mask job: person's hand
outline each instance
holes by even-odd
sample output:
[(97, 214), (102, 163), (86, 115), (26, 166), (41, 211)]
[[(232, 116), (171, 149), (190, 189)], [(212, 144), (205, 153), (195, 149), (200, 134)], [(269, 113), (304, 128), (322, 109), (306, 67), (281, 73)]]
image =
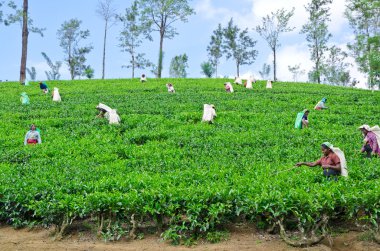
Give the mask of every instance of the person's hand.
[(324, 169), (329, 169), (329, 166), (325, 166), (327, 165), (321, 167)]
[(296, 163), (295, 166), (298, 167), (302, 165), (302, 162), (298, 162), (300, 163)]

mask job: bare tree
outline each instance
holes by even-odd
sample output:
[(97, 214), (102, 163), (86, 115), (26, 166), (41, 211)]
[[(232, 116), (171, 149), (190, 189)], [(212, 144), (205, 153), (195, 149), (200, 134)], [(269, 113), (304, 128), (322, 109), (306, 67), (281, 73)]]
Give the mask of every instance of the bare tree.
[(114, 24), (115, 24), (116, 18), (116, 10), (112, 7), (113, 0), (104, 0), (98, 2), (98, 6), (96, 12), (105, 22), (104, 30), (103, 49), (102, 70), (102, 79), (106, 78), (105, 77), (105, 67), (106, 47), (107, 33), (109, 28)]
[(293, 31), (296, 27), (288, 27), (289, 20), (294, 14), (294, 8), (289, 12), (287, 12), (283, 9), (278, 10), (275, 12), (271, 12), (271, 16), (268, 15), (262, 19), (262, 25), (256, 27), (256, 31), (265, 39), (272, 50), (273, 54), (273, 73), (274, 77), (273, 80), (275, 81), (277, 80), (276, 71), (276, 52), (278, 47), (280, 47), (279, 38), (279, 34), (285, 32)]

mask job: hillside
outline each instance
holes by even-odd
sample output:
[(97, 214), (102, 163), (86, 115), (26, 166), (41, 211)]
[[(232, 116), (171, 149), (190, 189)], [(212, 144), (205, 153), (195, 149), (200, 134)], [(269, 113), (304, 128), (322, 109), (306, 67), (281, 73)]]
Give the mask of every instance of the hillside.
[[(286, 230), (291, 230), (298, 219), (307, 232), (325, 217), (329, 222), (365, 219), (367, 224), (380, 221), (380, 158), (365, 159), (359, 153), (362, 142), (362, 135), (356, 128), (362, 124), (380, 124), (380, 93), (361, 90), (320, 85), (295, 83), (275, 83), (272, 90), (265, 89), (265, 83), (259, 81), (251, 91), (235, 85), (235, 93), (225, 93), (222, 79), (197, 79), (169, 80), (161, 79), (142, 84), (135, 80), (93, 80), (48, 82), (49, 87), (59, 87), (63, 103), (52, 103), (50, 95), (43, 95), (36, 82), (27, 87), (12, 83), (0, 83), (0, 128), (2, 136), (0, 140), (0, 221), (17, 226), (22, 226), (30, 223), (61, 226), (62, 233), (69, 222), (92, 218), (99, 218), (99, 231), (111, 233), (107, 225), (123, 226), (126, 233), (132, 231), (131, 216), (140, 223), (149, 224), (165, 231), (163, 236), (176, 242), (185, 239), (201, 237), (206, 233), (222, 229), (224, 225), (241, 221), (254, 221), (258, 227), (265, 228), (276, 222), (282, 223)], [(345, 152), (349, 170), (349, 178), (333, 182), (325, 180), (320, 168), (301, 167), (290, 171), (276, 173), (293, 167), (298, 161), (313, 161), (321, 157), (320, 144), (328, 140)], [(118, 110), (122, 123), (118, 126), (109, 125), (105, 119), (98, 119), (95, 107), (100, 101)], [(23, 138), (32, 122), (41, 130), (42, 145), (24, 147)], [(302, 130), (293, 129), (296, 114), (305, 108), (310, 108), (310, 128)], [(203, 104), (212, 103), (216, 106), (217, 117), (213, 125), (201, 123)], [(313, 107), (323, 97), (327, 97), (330, 110), (314, 111)], [(27, 91), (31, 101), (30, 106), (21, 106), (19, 98), (22, 91)], [(172, 80), (177, 93), (169, 95), (164, 84)]]

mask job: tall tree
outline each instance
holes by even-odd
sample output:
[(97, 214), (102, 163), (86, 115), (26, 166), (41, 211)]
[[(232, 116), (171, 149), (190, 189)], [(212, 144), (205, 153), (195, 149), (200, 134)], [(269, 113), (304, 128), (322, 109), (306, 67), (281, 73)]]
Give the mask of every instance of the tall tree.
[(295, 27), (288, 27), (290, 18), (294, 15), (294, 8), (288, 12), (284, 9), (280, 9), (275, 12), (271, 12), (271, 15), (266, 15), (268, 16), (262, 18), (262, 25), (256, 27), (256, 31), (264, 38), (270, 47), (273, 53), (273, 80), (276, 81), (277, 79), (276, 72), (277, 68), (276, 61), (276, 54), (277, 50), (281, 45), (279, 42), (279, 37), (280, 33), (289, 32), (295, 29)]
[(380, 84), (373, 73), (375, 72), (373, 68), (374, 64), (371, 64), (371, 59), (380, 57), (379, 49), (376, 45), (376, 40), (379, 41), (380, 33), (380, 1), (376, 0), (347, 0), (345, 15), (348, 19), (349, 23), (355, 34), (355, 39), (353, 43), (348, 45), (349, 48), (359, 67), (360, 71), (367, 74), (369, 87)]
[(20, 77), (19, 79), (20, 83), (24, 83), (26, 76), (26, 68), (28, 48), (28, 43), (29, 31), (33, 33), (37, 33), (43, 36), (43, 32), (45, 29), (38, 28), (33, 26), (33, 20), (29, 17), (28, 6), (28, 0), (23, 0), (23, 4), (22, 9), (18, 9), (16, 4), (12, 1), (9, 1), (8, 5), (11, 9), (15, 10), (15, 14), (9, 14), (5, 20), (3, 20), (5, 25), (10, 25), (14, 23), (21, 23), (22, 29), (22, 48), (20, 68)]
[(220, 62), (220, 59), (223, 55), (223, 47), (222, 49), (223, 41), (223, 30), (221, 25), (219, 22), (218, 27), (214, 32), (213, 30), (213, 35), (211, 36), (211, 40), (207, 48), (207, 49), (209, 56), (210, 61), (212, 65), (215, 70), (215, 75), (217, 78), (218, 72), (218, 66)]
[(323, 81), (329, 84), (334, 85), (338, 85), (347, 86), (351, 80), (349, 68), (352, 65), (346, 62), (348, 54), (338, 47), (333, 46), (329, 49), (329, 53), (326, 59), (324, 67), (322, 71), (322, 75), (324, 79)]
[(248, 34), (248, 28), (241, 31), (240, 28), (233, 23), (232, 17), (229, 22), (227, 27), (223, 29), (224, 38), (223, 47), (223, 51), (226, 55), (227, 59), (234, 58), (237, 70), (237, 77), (240, 73), (240, 66), (244, 65), (248, 65), (252, 64), (255, 60), (258, 53), (257, 50), (252, 49), (255, 47), (257, 41), (254, 41)]
[(170, 66), (170, 77), (175, 78), (186, 78), (187, 75), (186, 68), (188, 68), (188, 63), (187, 65), (188, 58), (186, 54), (182, 54), (184, 55), (179, 55), (172, 58)]
[(149, 35), (151, 31), (159, 32), (160, 39), (159, 50), (159, 54), (157, 70), (157, 77), (161, 78), (162, 73), (163, 59), (163, 43), (165, 38), (171, 39), (178, 34), (176, 28), (172, 25), (178, 21), (187, 22), (189, 16), (195, 13), (193, 9), (189, 5), (187, 0), (139, 0), (139, 6), (141, 10), (141, 19), (143, 26), (147, 27), (146, 32), (148, 38), (152, 38)]
[(58, 80), (60, 79), (60, 75), (59, 71), (61, 66), (62, 66), (62, 62), (60, 61), (56, 61), (54, 64), (51, 60), (47, 55), (45, 52), (41, 52), (42, 55), (46, 61), (51, 70), (49, 71), (45, 71), (45, 73), (47, 77), (48, 80)]
[(102, 68), (102, 79), (104, 79), (105, 75), (105, 67), (106, 53), (106, 49), (107, 33), (110, 27), (115, 23), (116, 11), (112, 5), (113, 1), (114, 0), (104, 0), (98, 2), (98, 6), (96, 12), (104, 21), (105, 23), (104, 29), (103, 46)]
[(311, 0), (311, 2), (305, 6), (305, 8), (309, 15), (309, 19), (307, 23), (302, 27), (301, 33), (306, 34), (306, 39), (308, 43), (308, 46), (311, 52), (311, 59), (315, 65), (310, 73), (309, 71), (309, 80), (314, 82), (321, 83), (321, 73), (323, 69), (324, 54), (328, 49), (327, 45), (328, 41), (331, 37), (331, 35), (328, 31), (327, 21), (330, 21), (330, 15), (329, 11), (330, 9), (327, 5), (331, 4), (333, 0)]
[(262, 70), (260, 71), (259, 72), (260, 75), (263, 80), (267, 79), (269, 76), (271, 70), (271, 66), (268, 64), (264, 63), (262, 67)]
[(69, 68), (70, 73), (72, 81), (76, 76), (81, 76), (85, 67), (84, 63), (86, 60), (85, 56), (92, 50), (92, 46), (79, 47), (79, 42), (89, 37), (90, 33), (89, 30), (80, 30), (81, 21), (77, 19), (73, 19), (64, 22), (61, 27), (57, 32), (58, 38), (60, 41), (60, 45), (63, 49), (66, 56), (65, 60)]
[(130, 7), (126, 9), (124, 16), (117, 16), (123, 23), (123, 30), (121, 31), (119, 40), (120, 42), (120, 46), (124, 51), (129, 53), (131, 57), (129, 64), (124, 67), (132, 68), (132, 78), (136, 77), (135, 76), (135, 69), (144, 69), (151, 66), (152, 64), (149, 60), (145, 59), (145, 53), (138, 53), (137, 50), (142, 44), (142, 36), (144, 32), (144, 29), (138, 18), (140, 14), (138, 8), (138, 4), (135, 0)]

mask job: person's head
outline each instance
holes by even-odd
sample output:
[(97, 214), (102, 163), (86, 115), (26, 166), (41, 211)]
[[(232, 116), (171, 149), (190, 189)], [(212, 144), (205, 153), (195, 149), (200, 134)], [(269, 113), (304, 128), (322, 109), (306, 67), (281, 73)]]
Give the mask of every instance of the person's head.
[(306, 116), (309, 114), (309, 110), (306, 109), (303, 111)]
[(142, 74), (142, 78), (145, 78), (145, 74)]
[(370, 129), (369, 125), (363, 125), (359, 127), (359, 131), (360, 129), (361, 131), (362, 132), (364, 136), (366, 136)]
[(35, 131), (36, 130), (36, 126), (33, 124), (31, 124), (30, 129), (31, 131)]
[(40, 82), (39, 81), (39, 85), (42, 85), (44, 83)]
[(321, 101), (324, 103), (326, 103), (327, 102), (327, 98), (324, 97)]
[(321, 149), (324, 155), (324, 156), (328, 156), (332, 151), (329, 145), (330, 144), (324, 143), (321, 145)]

